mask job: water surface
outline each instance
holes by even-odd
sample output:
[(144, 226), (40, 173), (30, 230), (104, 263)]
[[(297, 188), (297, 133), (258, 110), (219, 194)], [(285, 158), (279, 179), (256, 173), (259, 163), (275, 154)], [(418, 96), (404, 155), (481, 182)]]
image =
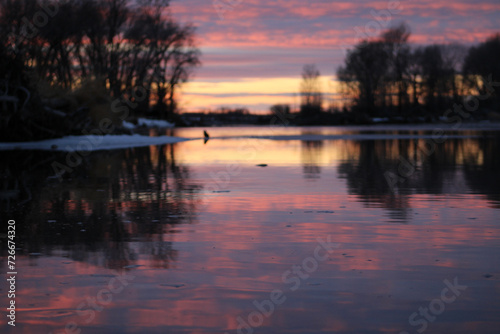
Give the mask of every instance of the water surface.
[[(465, 131), (447, 130), (449, 134), (460, 134), (433, 144), (429, 138), (360, 140), (269, 140), (250, 136), (295, 136), (373, 133), (396, 134), (430, 134), (434, 129), (430, 125), (416, 131), (412, 128), (338, 128), (332, 127), (284, 128), (248, 127), (207, 129), (212, 137), (232, 137), (224, 139), (196, 140), (161, 146), (93, 152), (59, 180), (53, 169), (53, 162), (66, 163), (67, 152), (1, 152), (2, 185), (1, 196), (2, 219), (16, 219), (17, 269), (16, 328), (0, 323), (2, 333), (402, 333), (498, 333), (500, 322), (500, 179), (499, 132), (470, 128)], [(200, 138), (203, 128), (168, 130), (177, 137)], [(1, 268), (7, 268), (6, 236), (2, 233)], [(5, 280), (0, 286), (3, 304), (7, 305)], [(330, 239), (330, 253), (321, 247)]]

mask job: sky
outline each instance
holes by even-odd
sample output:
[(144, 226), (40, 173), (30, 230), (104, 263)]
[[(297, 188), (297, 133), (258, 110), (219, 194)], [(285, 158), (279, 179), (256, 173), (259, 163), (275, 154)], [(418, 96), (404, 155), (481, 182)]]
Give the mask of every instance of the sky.
[(185, 111), (195, 111), (225, 107), (245, 107), (254, 112), (266, 112), (272, 104), (285, 103), (295, 107), (301, 102), (298, 95), (302, 68), (306, 64), (315, 64), (321, 73), (321, 85), (327, 101), (338, 100), (338, 91), (335, 76), (336, 70), (343, 62), (346, 51), (365, 38), (377, 37), (385, 28), (404, 22), (411, 28), (410, 43), (416, 45), (459, 42), (469, 45), (480, 42), (500, 31), (500, 0), (467, 0), (451, 1), (439, 0), (381, 1), (359, 0), (350, 1), (248, 0), (172, 0), (170, 6), (173, 17), (182, 23), (192, 23), (196, 28), (197, 44), (202, 53), (202, 66), (196, 69), (192, 78), (182, 89), (180, 107)]

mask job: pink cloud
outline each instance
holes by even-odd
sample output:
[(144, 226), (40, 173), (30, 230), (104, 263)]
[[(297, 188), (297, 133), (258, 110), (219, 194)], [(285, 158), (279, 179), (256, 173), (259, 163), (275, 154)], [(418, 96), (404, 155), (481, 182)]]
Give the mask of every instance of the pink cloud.
[[(378, 24), (376, 16), (386, 12), (392, 0), (361, 0), (347, 1), (313, 0), (309, 1), (287, 0), (263, 1), (259, 0), (171, 0), (171, 11), (174, 17), (182, 22), (192, 22), (197, 28), (197, 42), (204, 52), (202, 57), (203, 67), (196, 71), (195, 78), (209, 80), (220, 78), (264, 77), (268, 78), (274, 76), (285, 77), (299, 75), (301, 67), (307, 63), (317, 63), (324, 74), (326, 70), (333, 72), (342, 63), (344, 55), (341, 50), (359, 43), (364, 36), (358, 32), (364, 32), (368, 25)], [(451, 2), (442, 0), (400, 1), (399, 11), (392, 10), (389, 23), (395, 24), (405, 21), (410, 27), (412, 32), (410, 43), (417, 44), (459, 42), (468, 44), (480, 42), (500, 30), (500, 2), (496, 0), (460, 0)], [(375, 34), (367, 37), (374, 37), (389, 25), (379, 26)], [(214, 3), (225, 3), (226, 7), (214, 8)]]
[[(224, 20), (219, 18), (213, 1), (192, 0), (172, 3), (172, 12), (186, 21), (191, 21), (198, 26), (199, 44), (203, 47), (260, 47), (293, 48), (300, 47), (331, 48), (338, 44), (351, 45), (359, 41), (355, 28), (362, 29), (376, 20), (373, 14), (387, 10), (389, 2), (385, 1), (328, 2), (320, 1), (305, 2), (296, 0), (268, 2), (253, 0), (234, 2), (235, 6), (225, 5), (224, 10)], [(425, 34), (430, 27), (434, 29), (428, 40), (457, 40), (452, 36), (459, 33), (466, 16), (484, 16), (481, 21), (473, 20), (479, 29), (487, 24), (500, 26), (491, 15), (500, 12), (500, 3), (480, 2), (465, 2), (451, 3), (442, 1), (410, 2), (402, 2), (400, 6), (401, 12), (394, 12), (391, 18), (394, 22), (407, 21), (414, 31), (418, 31), (418, 35)], [(477, 33), (473, 36), (462, 36), (466, 42), (477, 40)], [(415, 36), (415, 41), (420, 42), (424, 38)], [(447, 27), (447, 31), (440, 31), (439, 27)]]

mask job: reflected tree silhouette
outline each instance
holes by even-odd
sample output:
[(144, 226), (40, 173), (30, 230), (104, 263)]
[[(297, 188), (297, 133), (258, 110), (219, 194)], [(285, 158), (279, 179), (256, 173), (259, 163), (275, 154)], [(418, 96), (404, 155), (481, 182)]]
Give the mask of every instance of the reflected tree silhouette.
[(464, 169), (465, 177), (466, 181), (472, 192), (486, 195), (486, 197), (490, 200), (492, 208), (500, 208), (500, 196), (498, 193), (498, 189), (500, 189), (500, 155), (493, 153), (494, 152), (500, 152), (500, 138), (498, 136), (491, 138), (483, 138), (478, 141), (479, 150), (466, 152), (464, 155), (464, 159), (466, 163)]
[(368, 207), (382, 207), (388, 209), (390, 217), (397, 220), (407, 220), (409, 208), (408, 197), (404, 193), (394, 194), (389, 187), (384, 176), (385, 171), (391, 168), (391, 164), (397, 164), (397, 160), (389, 159), (394, 156), (394, 150), (398, 151), (405, 148), (409, 143), (400, 143), (383, 140), (378, 141), (361, 141), (355, 142), (355, 148), (358, 152), (358, 161), (348, 161), (341, 163), (338, 167), (338, 171), (340, 178), (346, 179), (349, 193), (357, 195), (361, 201)]
[(3, 152), (4, 159), (0, 162), (3, 178), (0, 193), (2, 214), (18, 221), (17, 246), (23, 249), (18, 253), (63, 254), (71, 259), (109, 268), (119, 269), (142, 260), (152, 267), (169, 268), (178, 255), (173, 246), (176, 225), (193, 223), (196, 206), (195, 194), (201, 186), (191, 181), (189, 168), (178, 164), (175, 160), (175, 144), (115, 151), (92, 152), (62, 183), (55, 176), (50, 163), (55, 160), (64, 161), (65, 153), (28, 152)]
[(301, 158), (303, 169), (303, 175), (305, 179), (310, 179), (312, 180), (321, 178), (321, 170), (320, 161), (322, 153), (323, 147), (323, 141), (317, 140), (318, 141), (307, 140), (301, 142)]
[[(339, 177), (346, 179), (349, 193), (357, 196), (368, 207), (384, 207), (393, 220), (407, 222), (411, 211), (410, 195), (417, 194), (462, 194), (472, 192), (486, 194), (491, 201), (493, 207), (499, 207), (500, 199), (497, 194), (500, 183), (500, 177), (497, 173), (500, 169), (500, 158), (494, 153), (498, 151), (498, 138), (468, 138), (466, 139), (448, 139), (443, 144), (435, 146), (435, 150), (428, 150), (429, 154), (422, 152), (426, 141), (422, 139), (408, 140), (390, 140), (362, 141), (354, 142), (349, 153), (355, 160), (345, 161), (338, 166)], [(409, 172), (402, 182), (397, 183), (395, 191), (391, 190), (384, 176), (385, 171), (393, 171), (396, 175), (401, 168)]]

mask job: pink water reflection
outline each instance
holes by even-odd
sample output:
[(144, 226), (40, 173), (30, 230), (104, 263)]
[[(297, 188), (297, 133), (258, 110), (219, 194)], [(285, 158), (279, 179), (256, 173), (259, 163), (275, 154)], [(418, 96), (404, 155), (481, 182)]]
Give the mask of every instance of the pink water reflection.
[[(2, 324), (2, 333), (64, 333), (65, 326), (72, 323), (84, 333), (234, 333), (256, 308), (252, 302), (268, 300), (273, 289), (281, 289), (286, 300), (254, 330), (259, 333), (381, 333), (407, 331), (413, 334), (419, 327), (409, 325), (408, 316), (441, 295), (445, 280), (456, 278), (468, 287), (429, 327), (428, 332), (496, 333), (498, 327), (500, 230), (498, 223), (498, 188), (493, 174), (497, 161), (474, 157), (489, 157), (492, 153), (478, 140), (466, 139), (450, 142), (439, 156), (419, 160), (419, 170), (395, 194), (389, 191), (380, 172), (397, 166), (397, 156), (411, 153), (415, 143), (391, 141), (366, 143), (343, 140), (309, 144), (298, 141), (277, 142), (267, 141), (254, 159), (239, 159), (237, 149), (241, 143), (237, 140), (212, 141), (206, 144), (194, 141), (161, 148), (138, 149), (94, 161), (84, 183), (76, 178), (61, 184), (43, 186), (34, 206), (18, 222), (26, 222), (24, 251), (20, 251), (18, 262), (18, 316), (15, 328)], [(313, 255), (319, 239), (328, 237), (340, 246), (293, 290), (291, 282), (283, 279), (284, 273)], [(208, 192), (214, 175), (232, 161), (240, 163), (241, 170), (220, 187), (221, 192)], [(78, 306), (99, 294), (113, 298), (88, 321), (90, 313), (77, 312)], [(135, 277), (120, 292), (103, 295), (111, 281), (124, 274)], [(260, 163), (267, 163), (268, 167), (256, 167)], [(42, 255), (26, 255), (37, 251)]]

